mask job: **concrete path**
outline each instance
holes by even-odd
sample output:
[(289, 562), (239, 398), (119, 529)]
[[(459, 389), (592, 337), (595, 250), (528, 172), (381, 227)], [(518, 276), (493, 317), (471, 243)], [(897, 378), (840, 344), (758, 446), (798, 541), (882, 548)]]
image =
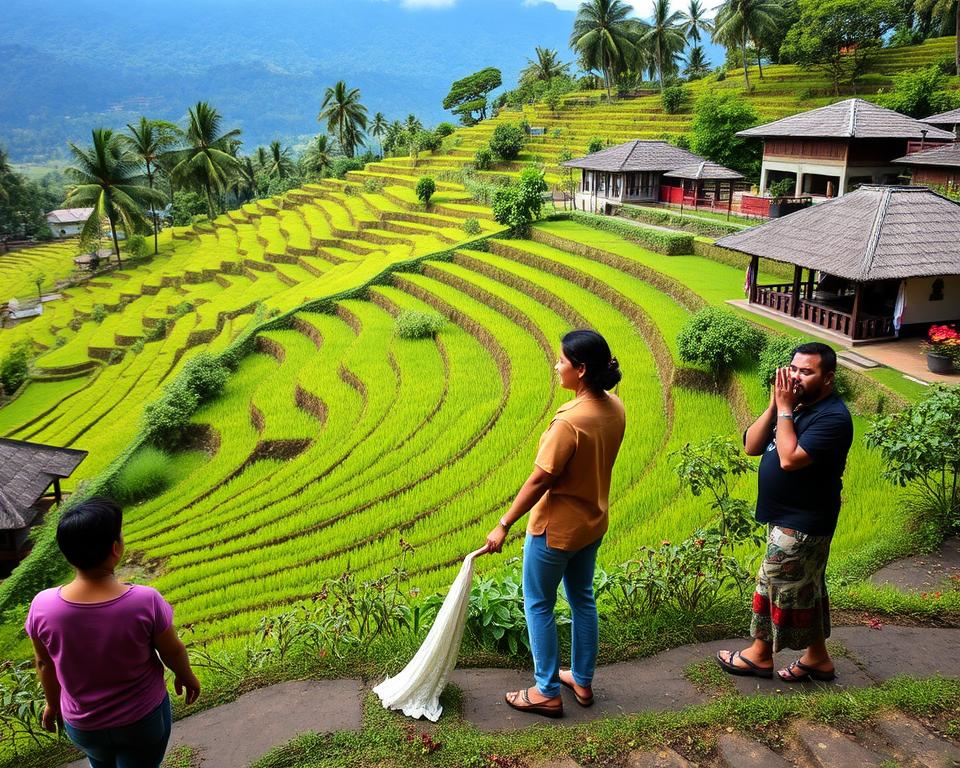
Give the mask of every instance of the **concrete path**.
[(960, 587), (960, 537), (954, 537), (946, 540), (937, 551), (930, 554), (913, 556), (892, 562), (875, 572), (869, 579), (872, 583), (879, 585), (890, 585), (904, 591), (917, 592), (932, 592)]

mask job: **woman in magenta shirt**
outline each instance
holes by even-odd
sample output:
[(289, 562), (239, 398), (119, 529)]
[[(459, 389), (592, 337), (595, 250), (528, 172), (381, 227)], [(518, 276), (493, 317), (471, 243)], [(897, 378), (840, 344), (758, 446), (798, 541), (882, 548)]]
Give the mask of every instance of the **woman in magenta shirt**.
[(151, 587), (120, 583), (114, 571), (123, 554), (122, 511), (116, 503), (95, 497), (64, 513), (58, 524), (57, 541), (67, 561), (76, 568), (76, 576), (68, 585), (43, 591), (34, 598), (26, 622), (26, 631), (34, 646), (38, 671), (46, 698), (42, 727), (51, 732), (61, 723), (72, 742), (86, 753), (92, 768), (156, 768), (161, 764), (171, 732), (172, 715), (164, 677), (164, 664), (174, 672), (176, 693), (186, 692), (186, 703), (195, 702), (201, 686), (190, 666), (186, 649), (173, 627), (173, 608)]

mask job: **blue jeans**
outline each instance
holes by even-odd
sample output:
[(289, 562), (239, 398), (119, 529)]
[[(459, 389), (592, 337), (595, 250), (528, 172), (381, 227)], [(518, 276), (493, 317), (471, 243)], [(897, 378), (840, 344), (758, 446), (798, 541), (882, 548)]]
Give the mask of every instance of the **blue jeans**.
[(598, 645), (598, 616), (593, 590), (593, 581), (597, 551), (600, 545), (601, 539), (575, 552), (551, 548), (546, 544), (546, 535), (534, 536), (527, 533), (523, 555), (523, 584), (525, 612), (534, 664), (535, 679), (538, 690), (545, 696), (554, 697), (560, 693), (558, 637), (554, 613), (558, 588), (562, 579), (566, 597), (572, 612), (572, 636), (571, 663), (574, 681), (579, 685), (586, 687), (591, 685), (595, 667)]
[(155, 710), (137, 722), (125, 726), (89, 731), (78, 730), (65, 722), (65, 730), (71, 741), (87, 755), (91, 768), (159, 768), (164, 756), (171, 733), (172, 717), (170, 701), (168, 695)]

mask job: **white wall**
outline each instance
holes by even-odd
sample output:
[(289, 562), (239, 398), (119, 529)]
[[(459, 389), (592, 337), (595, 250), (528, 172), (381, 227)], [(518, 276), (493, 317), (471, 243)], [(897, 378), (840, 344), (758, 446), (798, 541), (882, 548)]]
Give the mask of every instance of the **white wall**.
[[(74, 236), (79, 234), (83, 225), (82, 223), (62, 223), (58, 224), (54, 223), (49, 223), (54, 238), (69, 237)], [(61, 235), (61, 229), (65, 233)]]
[(960, 276), (946, 276), (941, 278), (944, 282), (943, 299), (939, 301), (930, 301), (935, 278), (911, 278), (906, 280), (905, 291), (906, 305), (902, 321), (903, 325), (919, 323), (932, 323), (956, 319), (960, 318)]

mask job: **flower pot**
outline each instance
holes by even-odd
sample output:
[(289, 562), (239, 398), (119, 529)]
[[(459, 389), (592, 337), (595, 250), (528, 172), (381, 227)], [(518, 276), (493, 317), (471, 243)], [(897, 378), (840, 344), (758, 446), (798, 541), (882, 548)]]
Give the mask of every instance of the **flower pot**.
[(954, 369), (952, 359), (948, 356), (929, 352), (927, 355), (927, 365), (930, 372), (941, 374), (951, 373)]

